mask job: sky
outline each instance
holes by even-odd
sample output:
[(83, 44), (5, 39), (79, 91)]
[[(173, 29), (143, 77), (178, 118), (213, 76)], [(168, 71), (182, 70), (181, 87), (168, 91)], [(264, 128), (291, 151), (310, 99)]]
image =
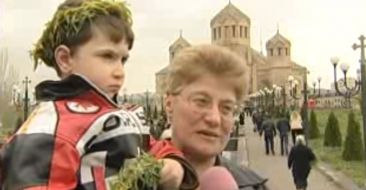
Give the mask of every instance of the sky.
[[(231, 0), (232, 3), (251, 19), (251, 47), (259, 51), (265, 48), (265, 42), (275, 35), (277, 28), (292, 44), (292, 60), (299, 64), (307, 67), (310, 72), (308, 79), (309, 85), (320, 76), (322, 80), (320, 86), (329, 88), (333, 78), (333, 69), (330, 61), (330, 57), (337, 56), (343, 62), (350, 64), (350, 74), (356, 76), (356, 69), (359, 68), (360, 50), (354, 51), (351, 47), (353, 43), (359, 43), (358, 37), (362, 34), (366, 35), (366, 25), (364, 20), (366, 16), (366, 0), (266, 0)], [(192, 44), (210, 43), (210, 20), (228, 4), (230, 0), (126, 0), (131, 8), (134, 22), (133, 27), (136, 37), (134, 46), (130, 54), (130, 58), (126, 66), (126, 79), (125, 86), (127, 93), (135, 93), (155, 90), (155, 74), (169, 63), (168, 47), (179, 37), (181, 29), (184, 37)], [(40, 36), (45, 24), (51, 17), (56, 8), (63, 0), (0, 0), (0, 48), (7, 48), (9, 53), (9, 63), (16, 66), (19, 71), (21, 77), (30, 76), (33, 86), (44, 79), (57, 79), (55, 72), (43, 65), (33, 72), (33, 64), (29, 56), (29, 51)]]

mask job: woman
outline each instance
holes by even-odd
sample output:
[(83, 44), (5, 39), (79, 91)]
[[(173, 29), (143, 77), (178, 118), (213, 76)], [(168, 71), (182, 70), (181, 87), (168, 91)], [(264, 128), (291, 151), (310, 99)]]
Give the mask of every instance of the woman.
[(265, 189), (265, 180), (249, 169), (243, 169), (221, 158), (220, 155), (227, 144), (235, 122), (234, 115), (237, 103), (241, 101), (246, 91), (246, 73), (245, 62), (240, 58), (225, 48), (213, 45), (203, 45), (185, 48), (177, 54), (170, 66), (170, 72), (167, 79), (167, 83), (165, 103), (168, 120), (171, 125), (173, 145), (183, 152), (186, 158), (200, 176), (208, 169), (214, 166), (222, 166), (227, 168), (234, 178), (240, 189), (253, 190), (260, 190)]
[(288, 159), (288, 169), (292, 169), (292, 173), (295, 185), (297, 190), (306, 190), (307, 184), (307, 179), (311, 169), (311, 162), (315, 161), (315, 156), (311, 149), (307, 147), (305, 143), (305, 139), (303, 135), (298, 135), (296, 138), (296, 144), (291, 150)]
[(292, 138), (293, 144), (295, 144), (295, 140), (297, 135), (302, 134), (303, 134), (302, 120), (301, 116), (298, 111), (293, 111), (290, 117), (290, 123)]

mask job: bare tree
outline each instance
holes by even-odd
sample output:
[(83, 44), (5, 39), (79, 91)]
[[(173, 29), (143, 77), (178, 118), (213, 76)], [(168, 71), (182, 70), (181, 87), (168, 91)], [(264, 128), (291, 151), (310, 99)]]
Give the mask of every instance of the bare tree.
[(0, 109), (0, 116), (3, 116), (4, 111), (9, 109), (5, 109), (10, 105), (12, 94), (13, 85), (17, 83), (19, 79), (19, 75), (15, 67), (9, 63), (9, 59), (8, 54), (9, 56), (8, 49), (4, 47), (0, 49), (0, 74), (1, 72), (0, 79), (0, 103), (1, 107), (6, 108), (4, 109)]

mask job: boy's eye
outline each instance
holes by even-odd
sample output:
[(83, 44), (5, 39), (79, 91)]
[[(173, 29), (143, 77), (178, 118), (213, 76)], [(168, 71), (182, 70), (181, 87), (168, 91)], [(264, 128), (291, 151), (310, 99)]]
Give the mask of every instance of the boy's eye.
[(127, 56), (126, 56), (124, 57), (122, 57), (121, 61), (124, 66), (126, 62), (127, 62), (128, 58)]
[(101, 55), (103, 56), (102, 57), (106, 59), (113, 59), (114, 57), (114, 55), (110, 53), (105, 53)]

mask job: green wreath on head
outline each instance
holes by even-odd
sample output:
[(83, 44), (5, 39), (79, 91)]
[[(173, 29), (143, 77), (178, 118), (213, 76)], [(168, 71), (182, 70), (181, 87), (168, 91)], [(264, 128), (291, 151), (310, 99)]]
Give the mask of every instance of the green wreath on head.
[(112, 0), (84, 0), (80, 6), (74, 7), (68, 7), (65, 9), (60, 9), (56, 11), (51, 21), (48, 22), (44, 31), (41, 37), (35, 45), (34, 49), (31, 51), (31, 55), (34, 61), (34, 68), (35, 70), (42, 60), (47, 66), (54, 67), (56, 66), (54, 54), (54, 50), (60, 45), (67, 39), (78, 34), (86, 22), (92, 22), (97, 16), (104, 15), (114, 15), (118, 17), (123, 21), (131, 25), (132, 25), (131, 11), (130, 11), (125, 2), (116, 1)]

